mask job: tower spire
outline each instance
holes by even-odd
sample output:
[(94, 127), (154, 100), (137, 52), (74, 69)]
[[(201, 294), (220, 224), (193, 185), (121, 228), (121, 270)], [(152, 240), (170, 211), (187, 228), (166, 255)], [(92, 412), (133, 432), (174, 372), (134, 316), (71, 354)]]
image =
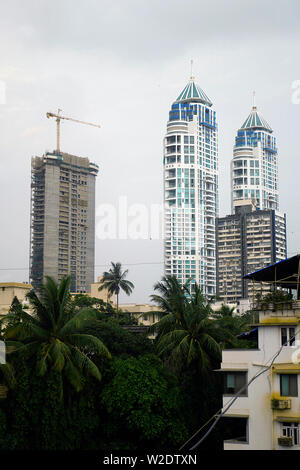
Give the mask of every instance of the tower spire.
[(195, 78), (193, 74), (193, 60), (192, 58), (190, 62), (191, 66), (191, 71), (190, 80), (193, 81), (194, 81)]
[(253, 111), (256, 111), (257, 107), (256, 104), (256, 93), (257, 92), (253, 91), (253, 102), (252, 107)]

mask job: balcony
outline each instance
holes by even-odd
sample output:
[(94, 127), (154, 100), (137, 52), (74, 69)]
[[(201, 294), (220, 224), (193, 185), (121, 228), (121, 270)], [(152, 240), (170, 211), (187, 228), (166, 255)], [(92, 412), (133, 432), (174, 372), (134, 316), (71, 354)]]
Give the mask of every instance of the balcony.
[(260, 309), (255, 306), (255, 310), (259, 310), (259, 322), (262, 324), (293, 324), (298, 323), (300, 316), (300, 301), (295, 301), (291, 302), (284, 302), (264, 304), (260, 305)]

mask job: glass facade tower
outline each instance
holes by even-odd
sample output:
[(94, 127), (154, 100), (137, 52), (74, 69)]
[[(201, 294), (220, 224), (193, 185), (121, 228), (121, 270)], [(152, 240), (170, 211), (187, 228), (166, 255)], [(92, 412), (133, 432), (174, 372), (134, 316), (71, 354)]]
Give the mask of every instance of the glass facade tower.
[(191, 76), (190, 80), (171, 107), (164, 144), (164, 173), (165, 233), (164, 254), (165, 274), (176, 276), (182, 284), (192, 278), (192, 285), (196, 282), (200, 285), (205, 295), (214, 295), (216, 290), (216, 247), (215, 224), (218, 213), (218, 149), (216, 113), (213, 109), (213, 104)]
[(256, 106), (253, 106), (252, 110), (246, 120), (238, 131), (236, 136), (231, 165), (232, 213), (234, 212), (234, 201), (251, 199), (255, 204), (258, 209), (265, 210), (272, 209), (279, 210), (278, 175), (278, 158), (276, 144), (276, 139), (270, 126), (257, 111)]

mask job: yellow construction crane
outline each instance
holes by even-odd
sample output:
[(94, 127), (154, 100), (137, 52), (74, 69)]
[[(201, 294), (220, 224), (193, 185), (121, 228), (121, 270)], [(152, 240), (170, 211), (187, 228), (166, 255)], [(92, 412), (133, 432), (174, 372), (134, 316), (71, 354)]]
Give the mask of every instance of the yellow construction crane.
[(69, 117), (61, 116), (60, 113), (63, 110), (59, 109), (58, 108), (58, 113), (56, 114), (48, 112), (46, 114), (47, 118), (53, 117), (56, 118), (57, 128), (57, 153), (60, 153), (60, 120), (62, 119), (69, 120), (75, 122), (92, 126), (100, 128), (101, 126), (99, 125), (74, 119)]

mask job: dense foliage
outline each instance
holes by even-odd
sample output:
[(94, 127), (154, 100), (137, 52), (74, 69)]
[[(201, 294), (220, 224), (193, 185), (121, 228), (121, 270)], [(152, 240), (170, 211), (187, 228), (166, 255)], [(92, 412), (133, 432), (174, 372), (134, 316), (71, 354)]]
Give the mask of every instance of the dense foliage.
[[(160, 308), (160, 320), (152, 329), (157, 335), (153, 342), (144, 334), (127, 331), (126, 326), (137, 322), (128, 313), (116, 312), (111, 304), (85, 295), (70, 296), (68, 278), (58, 285), (50, 278), (38, 293), (31, 291), (28, 297), (31, 310), (24, 311), (16, 298), (3, 322), (2, 337), (6, 341), (8, 364), (0, 367), (0, 383), (8, 388), (7, 399), (0, 399), (0, 449), (15, 450), (25, 449), (48, 450), (96, 449), (100, 451), (119, 450), (139, 451), (143, 450), (176, 451), (222, 407), (222, 376), (213, 370), (220, 368), (221, 349), (225, 347), (253, 347), (252, 342), (239, 338), (240, 332), (250, 329), (251, 315), (237, 316), (225, 305), (217, 312), (213, 312), (210, 301), (203, 296), (198, 286), (181, 286), (174, 277), (164, 277), (155, 287), (153, 298)], [(221, 423), (203, 445), (202, 449), (222, 449), (222, 442), (228, 430)]]

